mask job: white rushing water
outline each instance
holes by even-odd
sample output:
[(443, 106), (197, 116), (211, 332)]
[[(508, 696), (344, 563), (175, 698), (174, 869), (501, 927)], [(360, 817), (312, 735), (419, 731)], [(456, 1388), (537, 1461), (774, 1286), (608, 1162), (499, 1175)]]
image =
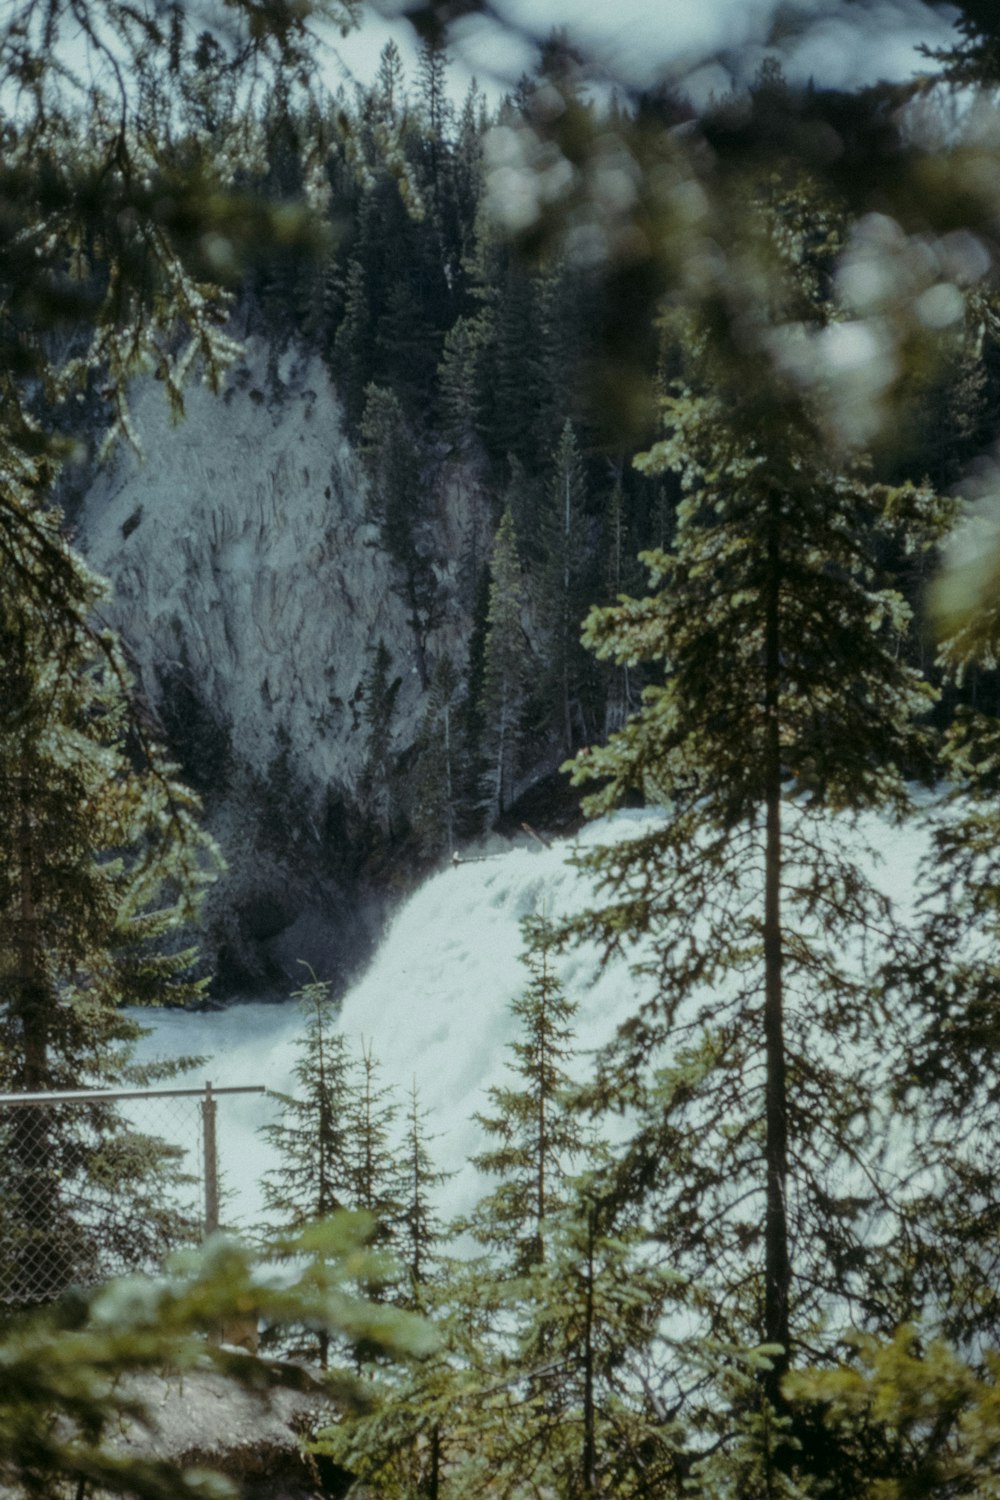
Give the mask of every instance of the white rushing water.
[[(345, 997), (339, 1026), (359, 1046), (363, 1038), (379, 1061), (384, 1082), (396, 1088), (402, 1113), (414, 1078), (424, 1107), (436, 1165), (455, 1174), (441, 1196), (445, 1215), (470, 1208), (482, 1187), (467, 1158), (484, 1144), (473, 1114), (488, 1108), (487, 1089), (503, 1080), (514, 1024), (508, 1007), (527, 982), (520, 923), (529, 915), (561, 916), (583, 909), (593, 897), (587, 879), (566, 861), (574, 850), (634, 835), (656, 823), (654, 813), (625, 812), (586, 827), (575, 839), (544, 848), (527, 838), (481, 860), (460, 863), (429, 878), (397, 911), (370, 966)], [(152, 1028), (141, 1055), (206, 1054), (207, 1062), (191, 1076), (194, 1084), (208, 1078), (217, 1086), (256, 1084), (291, 1093), (300, 1019), (296, 1005), (248, 1003), (209, 1013), (152, 1012), (142, 1017)], [(248, 1226), (260, 1221), (259, 1177), (276, 1162), (258, 1127), (275, 1116), (274, 1101), (254, 1095), (220, 1099), (219, 1132), (223, 1171), (231, 1193), (230, 1216)], [(599, 971), (596, 952), (584, 946), (558, 959), (558, 970), (568, 997), (577, 1002), (576, 1037), (582, 1054), (599, 1047), (642, 998), (637, 981), (620, 960)], [(863, 831), (882, 859), (875, 873), (881, 888), (905, 906), (928, 837), (922, 819), (894, 829), (872, 818), (864, 821)]]

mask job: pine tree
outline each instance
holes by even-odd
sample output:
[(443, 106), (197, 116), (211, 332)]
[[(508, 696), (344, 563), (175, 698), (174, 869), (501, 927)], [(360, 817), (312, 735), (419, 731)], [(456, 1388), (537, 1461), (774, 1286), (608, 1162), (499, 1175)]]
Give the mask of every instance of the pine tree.
[(360, 1057), (355, 1067), (356, 1081), (349, 1100), (347, 1116), (348, 1126), (345, 1159), (345, 1179), (348, 1184), (351, 1206), (370, 1215), (374, 1223), (374, 1243), (379, 1244), (391, 1243), (400, 1212), (400, 1173), (392, 1127), (398, 1111), (393, 1089), (380, 1083), (378, 1062), (369, 1043), (361, 1038)]
[(435, 666), (426, 710), (416, 740), (416, 759), (408, 783), (412, 825), (422, 850), (428, 853), (451, 853), (457, 848), (457, 832), (464, 791), (464, 767), (461, 752), (461, 682), (450, 657), (444, 654)]
[(397, 1255), (406, 1267), (407, 1285), (402, 1297), (396, 1299), (403, 1305), (419, 1310), (429, 1305), (433, 1288), (440, 1278), (439, 1263), (442, 1246), (448, 1236), (435, 1206), (434, 1194), (452, 1175), (435, 1168), (430, 1151), (431, 1138), (426, 1129), (427, 1111), (422, 1109), (415, 1077), (411, 1086), (405, 1121), (405, 1132), (400, 1151), (400, 1205), (394, 1237)]
[(362, 452), (370, 483), (369, 503), (371, 514), (380, 526), (383, 543), (395, 566), (400, 594), (409, 609), (417, 669), (424, 689), (429, 685), (427, 638), (439, 620), (441, 600), (431, 560), (427, 553), (424, 526), (428, 504), (421, 451), (395, 394), (373, 384), (367, 390), (361, 426)]
[[(177, 1069), (142, 1069), (132, 1061), (133, 1046), (144, 1030), (122, 1007), (187, 1002), (201, 994), (205, 981), (195, 978), (193, 950), (177, 943), (196, 915), (198, 894), (213, 869), (213, 850), (197, 828), (197, 801), (179, 782), (157, 746), (130, 731), (127, 673), (115, 642), (84, 624), (86, 605), (97, 603), (100, 588), (67, 551), (63, 566), (77, 593), (81, 622), (57, 635), (15, 572), (0, 587), (0, 988), (0, 1085), (6, 1091), (31, 1093), (140, 1084)], [(76, 1109), (22, 1109), (4, 1116), (6, 1228), (22, 1244), (13, 1274), (19, 1298), (29, 1300), (61, 1290), (69, 1280), (93, 1278), (95, 1269), (154, 1262), (183, 1227), (170, 1208), (170, 1182), (177, 1177), (176, 1152), (133, 1129), (113, 1106), (94, 1105)]]
[(299, 1003), (304, 1025), (296, 1044), (299, 1055), (293, 1070), (297, 1091), (295, 1095), (274, 1094), (282, 1109), (280, 1121), (263, 1127), (261, 1132), (280, 1155), (281, 1165), (264, 1175), (262, 1182), (265, 1209), (277, 1227), (291, 1234), (343, 1207), (353, 1206), (348, 1165), (348, 1107), (356, 1085), (345, 1039), (336, 1029), (337, 1010), (330, 983), (314, 979), (291, 997)]
[[(354, 1184), (348, 1163), (353, 1122), (349, 1117), (357, 1082), (345, 1037), (336, 1031), (337, 1010), (329, 983), (314, 979), (293, 995), (303, 1013), (304, 1027), (297, 1042), (298, 1056), (293, 1071), (296, 1082), (295, 1095), (275, 1094), (281, 1109), (281, 1119), (262, 1128), (262, 1133), (280, 1155), (280, 1165), (262, 1177), (263, 1204), (273, 1227), (290, 1243), (297, 1234), (343, 1208), (351, 1207)], [(330, 1349), (327, 1332), (322, 1328), (314, 1333), (297, 1330), (293, 1350), (316, 1354), (323, 1368), (327, 1367)]]
[[(771, 1410), (780, 1411), (782, 1378), (818, 1317), (887, 1324), (906, 1311), (889, 1253), (895, 1219), (888, 1177), (879, 1172), (875, 1098), (884, 1076), (857, 1077), (857, 1056), (886, 1057), (892, 1045), (865, 945), (892, 944), (892, 909), (864, 875), (843, 824), (868, 807), (900, 816), (908, 806), (904, 777), (921, 763), (920, 736), (913, 723), (931, 696), (898, 649), (910, 611), (878, 578), (877, 549), (902, 526), (933, 528), (937, 505), (929, 493), (874, 487), (847, 458), (833, 468), (814, 415), (797, 394), (748, 389), (738, 361), (715, 356), (707, 333), (686, 329), (687, 370), (663, 405), (668, 434), (643, 461), (647, 471), (676, 470), (686, 485), (672, 550), (645, 554), (656, 594), (591, 614), (585, 639), (619, 664), (655, 661), (664, 675), (623, 730), (576, 762), (576, 782), (607, 778), (587, 808), (606, 811), (636, 786), (664, 808), (661, 828), (583, 860), (603, 879), (610, 903), (577, 926), (618, 949), (628, 935), (650, 945), (641, 969), (655, 977), (654, 993), (605, 1054), (596, 1095), (606, 1102), (639, 1100), (642, 1123), (622, 1161), (622, 1178), (651, 1196), (652, 1224), (671, 1246), (677, 1267), (704, 1281), (706, 1325), (738, 1345), (762, 1342), (779, 1350), (761, 1384)], [(794, 1463), (786, 1446), (777, 1467)]]
[(364, 266), (359, 258), (355, 256), (349, 260), (343, 279), (341, 316), (329, 355), (330, 368), (352, 429), (361, 421), (365, 403), (365, 393), (372, 369), (374, 344)]
[(481, 1454), (475, 1457), (465, 1483), (472, 1487), (477, 1459), (504, 1493), (517, 1493), (519, 1485), (570, 1496), (646, 1494), (662, 1467), (667, 1439), (662, 1418), (643, 1398), (639, 1371), (647, 1372), (666, 1299), (675, 1284), (643, 1250), (644, 1231), (631, 1209), (618, 1206), (600, 1174), (605, 1152), (572, 1102), (573, 1084), (567, 1066), (574, 1053), (572, 1023), (577, 1006), (566, 998), (554, 969), (553, 929), (545, 920), (526, 922), (528, 986), (510, 1005), (519, 1029), (510, 1047), (515, 1083), (490, 1088), (491, 1114), (474, 1116), (493, 1144), (472, 1159), (476, 1167), (499, 1182), (477, 1205), (466, 1226), (491, 1253), (488, 1261), (474, 1264), (465, 1295), (475, 1302), (465, 1316), (483, 1320), (490, 1357), (471, 1384), (468, 1399), (478, 1402)]
[(405, 108), (405, 72), (400, 51), (396, 41), (390, 38), (381, 51), (372, 92), (379, 118), (391, 126), (396, 125)]
[(467, 451), (475, 439), (481, 418), (481, 405), (479, 365), (484, 334), (483, 319), (461, 317), (449, 328), (445, 336), (442, 359), (438, 369), (439, 401), (443, 426), (449, 438), (463, 451)]
[(490, 584), (481, 697), (483, 758), (486, 763), (483, 785), (488, 819), (493, 820), (509, 806), (518, 769), (526, 688), (525, 642), (521, 621), (522, 582), (520, 561), (512, 516), (509, 507), (504, 513), (494, 541), (490, 567)]
[(586, 486), (582, 459), (572, 425), (567, 419), (553, 457), (553, 470), (546, 507), (541, 521), (544, 555), (539, 578), (539, 612), (547, 638), (542, 697), (567, 754), (582, 740), (592, 667), (580, 644), (580, 628), (590, 597), (587, 563), (588, 540), (585, 529)]
[(475, 1114), (473, 1118), (494, 1144), (471, 1158), (477, 1169), (500, 1180), (495, 1190), (479, 1202), (468, 1224), (478, 1240), (496, 1251), (495, 1267), (506, 1267), (506, 1274), (517, 1276), (544, 1259), (546, 1223), (564, 1201), (566, 1179), (584, 1141), (580, 1123), (569, 1110), (566, 1097), (572, 1083), (564, 1065), (573, 1053), (572, 1019), (578, 1007), (565, 996), (554, 968), (552, 938), (547, 922), (540, 920), (525, 925), (526, 950), (523, 958), (531, 977), (527, 988), (512, 1001), (510, 1009), (518, 1024), (518, 1032), (510, 1047), (516, 1084), (490, 1087), (491, 1115)]

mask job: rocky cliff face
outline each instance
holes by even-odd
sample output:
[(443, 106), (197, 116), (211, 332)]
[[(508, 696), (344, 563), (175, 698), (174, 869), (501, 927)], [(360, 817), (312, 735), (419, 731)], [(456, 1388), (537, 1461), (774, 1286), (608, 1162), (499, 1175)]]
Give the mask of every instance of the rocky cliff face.
[[(144, 455), (123, 448), (90, 488), (77, 521), (83, 552), (113, 588), (105, 613), (124, 638), (145, 699), (153, 706), (188, 777), (205, 797), (209, 820), (231, 868), (208, 905), (210, 932), (226, 989), (283, 988), (302, 979), (294, 960), (307, 959), (325, 974), (348, 968), (365, 949), (364, 922), (359, 929), (359, 854), (351, 839), (367, 746), (362, 689), (376, 646), (384, 639), (398, 683), (394, 702), (393, 749), (402, 754), (413, 737), (423, 704), (412, 632), (376, 527), (367, 519), (363, 475), (343, 432), (339, 404), (320, 359), (251, 339), (220, 396), (198, 386), (187, 394), (185, 420), (173, 424), (161, 390), (153, 380), (139, 383), (132, 395), (133, 421)], [(448, 610), (432, 647), (461, 657), (469, 622), (458, 588), (458, 564), (472, 527), (482, 525), (469, 485), (440, 485), (436, 549)]]

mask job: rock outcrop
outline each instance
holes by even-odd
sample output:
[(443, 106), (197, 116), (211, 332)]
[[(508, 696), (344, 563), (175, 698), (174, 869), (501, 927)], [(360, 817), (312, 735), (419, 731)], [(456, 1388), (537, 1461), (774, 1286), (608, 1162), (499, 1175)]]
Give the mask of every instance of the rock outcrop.
[[(154, 709), (185, 775), (205, 799), (209, 823), (230, 868), (208, 904), (211, 958), (228, 993), (281, 992), (301, 982), (300, 958), (324, 975), (346, 974), (367, 952), (379, 911), (365, 912), (354, 836), (367, 744), (363, 697), (365, 678), (381, 640), (390, 654), (393, 689), (392, 752), (401, 756), (412, 742), (425, 704), (410, 620), (377, 528), (367, 513), (364, 476), (343, 430), (340, 406), (322, 361), (291, 347), (279, 355), (265, 342), (251, 336), (219, 395), (198, 384), (187, 391), (185, 419), (173, 422), (162, 389), (151, 377), (137, 382), (131, 394), (132, 423), (143, 453), (122, 446), (91, 486), (76, 516), (77, 539), (89, 562), (112, 584), (105, 615), (125, 642), (144, 698)], [(463, 658), (470, 620), (458, 586), (459, 563), (482, 504), (459, 475), (449, 473), (438, 483), (433, 543), (444, 610), (430, 649)]]

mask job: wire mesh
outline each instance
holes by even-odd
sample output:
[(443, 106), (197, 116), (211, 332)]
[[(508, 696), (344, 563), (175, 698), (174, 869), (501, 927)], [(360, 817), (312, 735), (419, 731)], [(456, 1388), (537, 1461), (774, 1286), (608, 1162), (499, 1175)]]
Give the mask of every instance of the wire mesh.
[[(126, 1095), (88, 1094), (0, 1097), (0, 1305), (27, 1306), (53, 1300), (72, 1286), (91, 1285), (127, 1271), (152, 1272), (177, 1248), (198, 1243), (217, 1220), (217, 1183), (225, 1180), (224, 1163), (215, 1155), (206, 1162), (206, 1138), (211, 1149), (226, 1135), (205, 1128), (220, 1103), (217, 1093), (259, 1092), (255, 1089), (211, 1091), (144, 1091)], [(209, 1203), (206, 1216), (206, 1165)]]

